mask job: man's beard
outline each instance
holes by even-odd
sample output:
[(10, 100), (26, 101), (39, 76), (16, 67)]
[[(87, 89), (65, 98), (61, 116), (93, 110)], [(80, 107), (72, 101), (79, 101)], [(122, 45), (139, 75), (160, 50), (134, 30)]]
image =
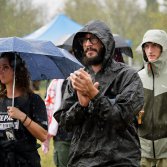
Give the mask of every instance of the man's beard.
[(98, 53), (96, 49), (92, 49), (92, 50), (96, 51), (97, 55), (93, 57), (89, 58), (91, 57), (88, 58), (86, 55), (86, 52), (84, 52), (83, 61), (84, 64), (87, 65), (98, 65), (102, 63), (103, 61), (103, 60), (105, 53), (104, 48), (101, 48)]

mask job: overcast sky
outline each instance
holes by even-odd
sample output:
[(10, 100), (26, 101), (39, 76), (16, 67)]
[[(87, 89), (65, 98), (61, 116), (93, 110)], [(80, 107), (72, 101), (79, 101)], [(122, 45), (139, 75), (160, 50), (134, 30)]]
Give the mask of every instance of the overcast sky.
[[(60, 12), (60, 11), (63, 7), (63, 5), (66, 0), (33, 0), (33, 1), (35, 5), (42, 4), (43, 7), (45, 7), (48, 15), (47, 16), (47, 17), (50, 21), (50, 17), (51, 19), (55, 14)], [(145, 0), (137, 0), (141, 5), (143, 8), (145, 5)], [(157, 1), (161, 2), (164, 0), (159, 0)]]
[[(47, 13), (48, 13), (48, 17), (52, 17), (54, 14), (55, 16), (56, 10), (58, 13), (61, 8), (62, 10), (63, 5), (66, 0), (33, 0), (33, 1), (35, 5), (42, 4), (42, 6), (46, 7)], [(145, 0), (138, 0), (141, 5), (144, 6), (145, 6)]]
[(63, 7), (63, 5), (66, 0), (33, 0), (34, 5), (38, 5), (39, 4), (46, 8), (46, 9), (48, 16), (46, 17), (50, 18), (57, 13), (59, 13), (59, 12)]

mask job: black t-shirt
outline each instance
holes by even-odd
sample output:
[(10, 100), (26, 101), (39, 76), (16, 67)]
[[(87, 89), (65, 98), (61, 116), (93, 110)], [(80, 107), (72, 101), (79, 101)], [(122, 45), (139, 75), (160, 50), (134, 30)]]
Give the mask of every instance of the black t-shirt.
[[(18, 108), (23, 112), (27, 114), (27, 116), (47, 130), (47, 117), (46, 108), (44, 102), (40, 96), (36, 94), (33, 93), (31, 94), (19, 97), (14, 98), (14, 106)], [(27, 144), (27, 142), (31, 145), (36, 145), (36, 138), (31, 135), (31, 134), (21, 122), (17, 120), (13, 119), (10, 118), (7, 113), (7, 106), (11, 106), (12, 102), (12, 99), (10, 98), (4, 97), (6, 98), (0, 98), (0, 136), (5, 135), (4, 134), (5, 129), (12, 127), (14, 129), (14, 133), (17, 141), (21, 143), (21, 141), (26, 141)], [(2, 140), (1, 137), (0, 138), (0, 140)]]

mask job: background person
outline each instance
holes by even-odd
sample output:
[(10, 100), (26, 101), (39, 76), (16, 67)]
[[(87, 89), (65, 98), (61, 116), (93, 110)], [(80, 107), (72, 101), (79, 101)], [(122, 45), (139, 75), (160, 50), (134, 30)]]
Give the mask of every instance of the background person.
[(142, 42), (140, 46), (143, 52), (144, 67), (145, 68), (138, 72), (143, 83), (144, 91), (144, 100), (145, 98), (144, 107), (144, 114), (142, 115), (141, 124), (139, 127), (139, 133), (142, 150), (142, 154), (141, 167), (167, 167), (167, 121), (166, 123), (167, 117), (167, 111), (166, 113), (167, 105), (167, 34), (165, 31), (157, 29), (153, 29), (147, 31), (144, 35)]
[(69, 82), (67, 85), (63, 98), (63, 102), (60, 111), (62, 111), (61, 118), (61, 122), (62, 126), (66, 126), (66, 129), (74, 132), (71, 143), (68, 166), (71, 167), (88, 167), (99, 166), (112, 167), (110, 166), (138, 167), (140, 160), (140, 145), (137, 133), (136, 124), (136, 116), (143, 106), (144, 101), (143, 98), (143, 89), (141, 81), (136, 71), (125, 64), (116, 62), (113, 59), (115, 44), (112, 33), (105, 23), (97, 20), (96, 21), (92, 21), (85, 25), (83, 29), (76, 34), (73, 41), (73, 49), (75, 57), (86, 67), (84, 69), (80, 69), (71, 74)]
[[(0, 86), (1, 84), (0, 93), (0, 119), (1, 117), (0, 126), (0, 162), (1, 166), (6, 167), (40, 167), (40, 157), (37, 150), (38, 147), (37, 142), (38, 138), (41, 142), (45, 141), (47, 137), (47, 119), (46, 108), (43, 100), (38, 95), (34, 94), (30, 88), (30, 80), (29, 75), (24, 63), (17, 54), (15, 65), (15, 59), (16, 53), (2, 53), (0, 56)], [(13, 90), (14, 88), (14, 106), (12, 106)], [(14, 82), (14, 75), (15, 77), (15, 86), (13, 86)]]
[[(57, 167), (66, 167), (67, 165), (68, 160), (69, 156), (69, 149), (71, 141), (72, 135), (72, 133), (67, 132), (60, 126), (58, 126), (58, 122), (53, 118), (53, 114), (58, 110), (60, 106), (62, 101), (62, 97), (64, 93), (65, 88), (67, 81), (68, 80), (60, 79), (55, 79), (51, 81), (47, 90), (47, 95), (45, 99), (45, 104), (47, 109), (48, 121), (48, 137), (46, 141), (42, 143), (42, 149), (44, 153), (47, 153), (49, 151), (49, 147), (50, 139), (53, 138), (54, 153), (53, 156), (54, 162), (56, 166)], [(57, 117), (59, 118), (61, 113), (57, 113)]]

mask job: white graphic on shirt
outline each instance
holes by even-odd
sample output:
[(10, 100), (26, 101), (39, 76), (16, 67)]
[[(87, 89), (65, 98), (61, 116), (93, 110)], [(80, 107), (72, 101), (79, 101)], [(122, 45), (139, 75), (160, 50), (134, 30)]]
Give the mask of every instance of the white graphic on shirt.
[(3, 112), (0, 112), (0, 130), (4, 130), (8, 128), (12, 128), (17, 129), (19, 128), (19, 120), (17, 120), (10, 118), (8, 114)]

